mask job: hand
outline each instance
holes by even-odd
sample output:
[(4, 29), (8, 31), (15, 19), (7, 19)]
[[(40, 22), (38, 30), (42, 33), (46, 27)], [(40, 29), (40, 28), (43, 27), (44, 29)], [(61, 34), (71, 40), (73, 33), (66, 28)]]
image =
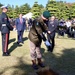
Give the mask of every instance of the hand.
[(45, 42), (46, 46), (51, 46), (51, 45), (47, 39)]
[(11, 27), (16, 28), (15, 24), (14, 26)]
[(48, 31), (49, 34), (52, 32)]

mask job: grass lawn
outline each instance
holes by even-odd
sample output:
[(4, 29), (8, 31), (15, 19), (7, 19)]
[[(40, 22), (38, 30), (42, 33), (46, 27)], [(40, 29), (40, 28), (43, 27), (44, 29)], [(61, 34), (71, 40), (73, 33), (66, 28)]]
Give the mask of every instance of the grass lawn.
[[(23, 41), (24, 39), (24, 44), (20, 45), (22, 46), (17, 46), (16, 42), (17, 40), (16, 41), (17, 36), (16, 31), (12, 31), (14, 32), (10, 32), (10, 36), (9, 47), (9, 51), (11, 52), (11, 56), (7, 57), (3, 57), (2, 54), (2, 49), (1, 38), (1, 34), (0, 37), (0, 75), (34, 75), (35, 73), (36, 72), (32, 69), (31, 65), (31, 62), (29, 48), (28, 32), (24, 32), (24, 36)], [(43, 44), (45, 43), (42, 43), (41, 50), (43, 58), (42, 60), (43, 60), (46, 66), (51, 68), (55, 71), (59, 73), (61, 75), (75, 75), (75, 40), (70, 38), (65, 37), (61, 37), (61, 35), (59, 38), (55, 38), (55, 43), (56, 41), (55, 47), (53, 53), (47, 51), (47, 49), (45, 45)]]

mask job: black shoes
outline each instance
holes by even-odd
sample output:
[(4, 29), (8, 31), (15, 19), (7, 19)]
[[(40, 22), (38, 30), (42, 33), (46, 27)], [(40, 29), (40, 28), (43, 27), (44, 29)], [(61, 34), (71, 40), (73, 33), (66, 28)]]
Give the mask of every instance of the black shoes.
[(43, 68), (46, 66), (42, 63), (38, 63), (39, 66)]
[(38, 66), (39, 65), (33, 64), (32, 66), (34, 70), (38, 70), (39, 69)]
[(19, 42), (16, 43), (19, 45)]
[(4, 52), (2, 56), (10, 56), (10, 54), (8, 52)]
[[(37, 64), (33, 64), (32, 66), (34, 70), (38, 70), (40, 66), (41, 67), (44, 68), (46, 66), (42, 63), (39, 63), (37, 66)], [(39, 67), (38, 68), (38, 66), (39, 66)]]
[(53, 52), (53, 48), (52, 47), (48, 47), (48, 51)]
[(32, 65), (32, 66), (34, 70), (38, 70), (39, 69), (38, 65), (39, 66), (43, 68), (46, 66), (42, 63), (41, 63), (37, 65), (36, 64)]

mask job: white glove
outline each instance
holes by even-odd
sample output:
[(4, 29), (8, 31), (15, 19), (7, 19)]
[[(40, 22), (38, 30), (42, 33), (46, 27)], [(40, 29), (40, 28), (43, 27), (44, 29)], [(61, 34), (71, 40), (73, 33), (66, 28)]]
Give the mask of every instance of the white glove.
[(45, 42), (46, 47), (47, 46), (51, 46), (51, 45), (47, 39)]

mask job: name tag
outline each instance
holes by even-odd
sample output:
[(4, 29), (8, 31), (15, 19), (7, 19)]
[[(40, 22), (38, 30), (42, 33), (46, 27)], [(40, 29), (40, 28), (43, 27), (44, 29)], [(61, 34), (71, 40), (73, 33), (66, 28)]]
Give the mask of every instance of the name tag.
[(2, 24), (2, 26), (6, 26), (6, 24)]

